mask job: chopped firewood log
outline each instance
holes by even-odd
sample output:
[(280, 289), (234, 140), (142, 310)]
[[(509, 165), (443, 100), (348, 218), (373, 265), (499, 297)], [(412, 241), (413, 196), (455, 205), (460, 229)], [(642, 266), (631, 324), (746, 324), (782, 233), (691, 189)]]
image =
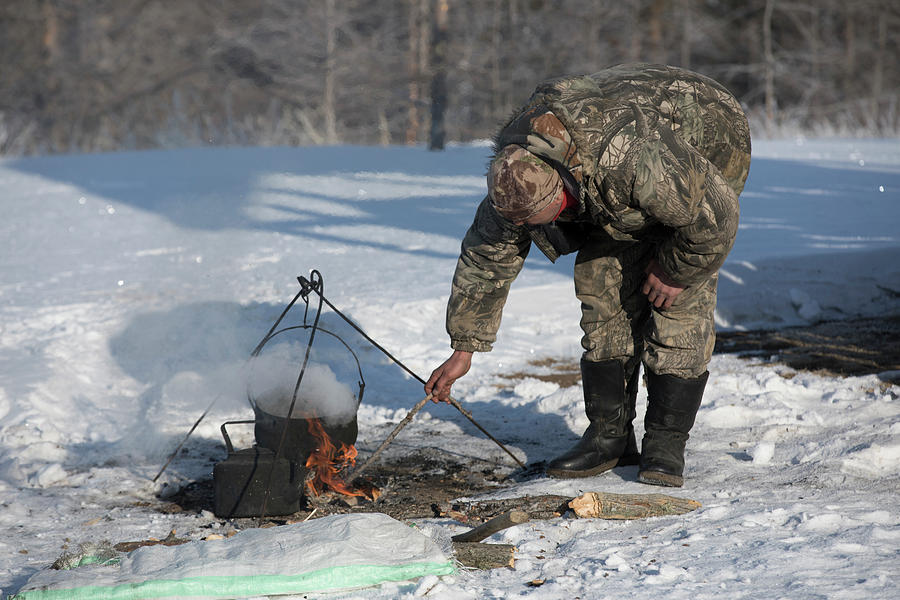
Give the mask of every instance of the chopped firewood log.
[[(587, 499), (575, 503), (579, 506), (586, 503), (590, 507), (594, 502), (594, 494), (601, 501), (602, 509), (595, 518), (616, 519), (634, 519), (658, 516), (684, 514), (702, 506), (695, 501), (657, 494), (617, 494), (602, 492), (591, 492), (579, 498)], [(493, 500), (486, 500), (469, 502), (453, 506), (470, 520), (489, 519), (509, 510), (519, 510), (527, 513), (531, 520), (550, 519), (563, 516), (568, 510), (573, 510), (577, 516), (581, 517), (572, 505), (573, 498), (559, 495), (543, 495)]]
[(484, 570), (507, 567), (512, 568), (515, 564), (514, 554), (515, 546), (508, 544), (488, 544), (473, 542), (454, 542), (453, 546), (457, 561), (464, 566), (476, 569)]
[(519, 510), (528, 514), (532, 520), (543, 519), (549, 519), (562, 516), (568, 509), (568, 503), (573, 497), (558, 495), (539, 495), (496, 500), (485, 500), (469, 502), (455, 506), (456, 510), (463, 513), (470, 519), (489, 519), (502, 513), (512, 510)]
[(527, 513), (519, 510), (511, 510), (480, 525), (464, 533), (452, 537), (453, 542), (478, 542), (504, 529), (529, 521), (530, 517)]
[(620, 519), (636, 519), (659, 516), (674, 515), (680, 515), (695, 510), (703, 505), (693, 500), (674, 497), (662, 494), (617, 494), (602, 492), (588, 492), (570, 501), (568, 505), (578, 517), (585, 518)]

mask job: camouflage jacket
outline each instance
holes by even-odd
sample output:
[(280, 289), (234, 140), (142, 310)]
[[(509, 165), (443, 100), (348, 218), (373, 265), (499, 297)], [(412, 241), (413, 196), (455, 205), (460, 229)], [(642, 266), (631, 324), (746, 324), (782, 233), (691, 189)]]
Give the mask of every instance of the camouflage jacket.
[(517, 143), (556, 167), (578, 204), (553, 223), (539, 227), (516, 226), (496, 213), (488, 197), (483, 200), (463, 241), (447, 311), (447, 327), (454, 350), (488, 351), (495, 339), (509, 287), (520, 270), (532, 242), (552, 261), (581, 247), (589, 235), (604, 235), (623, 243), (655, 243), (658, 262), (671, 277), (683, 285), (698, 284), (720, 268), (735, 240), (739, 215), (738, 198), (750, 167), (750, 136), (746, 118), (737, 100), (717, 82), (686, 70), (661, 65), (631, 64), (611, 68), (592, 75), (561, 78), (539, 84), (527, 103), (499, 130), (494, 149)]

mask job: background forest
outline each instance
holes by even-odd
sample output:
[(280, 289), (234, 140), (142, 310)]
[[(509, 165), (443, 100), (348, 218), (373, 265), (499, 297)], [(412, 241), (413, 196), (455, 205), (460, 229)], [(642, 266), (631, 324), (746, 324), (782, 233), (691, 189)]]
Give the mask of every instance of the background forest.
[(789, 134), (892, 136), (900, 132), (900, 3), (895, 0), (566, 0), (191, 0), (2, 0), (0, 16), (0, 155), (23, 155), (211, 145), (425, 144), (438, 149), (446, 142), (488, 138), (502, 119), (528, 96), (538, 80), (598, 69), (625, 61), (663, 62), (688, 67), (720, 80), (746, 105), (756, 134), (775, 136)]

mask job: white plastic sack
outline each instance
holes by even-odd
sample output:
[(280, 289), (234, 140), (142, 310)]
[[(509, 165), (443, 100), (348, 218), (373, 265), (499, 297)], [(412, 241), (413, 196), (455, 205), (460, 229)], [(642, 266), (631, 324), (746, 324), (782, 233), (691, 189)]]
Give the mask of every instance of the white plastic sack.
[(273, 528), (245, 530), (228, 539), (194, 542), (170, 547), (159, 545), (139, 548), (124, 557), (116, 566), (91, 565), (63, 571), (45, 570), (33, 576), (12, 600), (131, 600), (155, 598), (200, 599), (224, 599), (343, 590), (371, 586), (387, 581), (403, 581), (429, 575), (446, 575), (455, 571), (454, 563), (430, 538), (382, 513), (332, 516), (297, 524)]

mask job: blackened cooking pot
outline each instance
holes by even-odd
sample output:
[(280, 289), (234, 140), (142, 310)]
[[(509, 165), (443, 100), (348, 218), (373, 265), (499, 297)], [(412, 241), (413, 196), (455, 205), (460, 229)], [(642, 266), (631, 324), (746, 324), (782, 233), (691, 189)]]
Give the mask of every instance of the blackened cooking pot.
[[(277, 452), (284, 432), (284, 441), (279, 454), (300, 466), (304, 466), (308, 457), (315, 450), (319, 443), (309, 431), (310, 420), (305, 418), (289, 418), (272, 415), (254, 404), (255, 422), (254, 431), (257, 445)], [(322, 419), (322, 426), (325, 432), (337, 446), (338, 441), (350, 446), (355, 444), (358, 434), (358, 423), (355, 413), (351, 420), (343, 424), (330, 424)]]

